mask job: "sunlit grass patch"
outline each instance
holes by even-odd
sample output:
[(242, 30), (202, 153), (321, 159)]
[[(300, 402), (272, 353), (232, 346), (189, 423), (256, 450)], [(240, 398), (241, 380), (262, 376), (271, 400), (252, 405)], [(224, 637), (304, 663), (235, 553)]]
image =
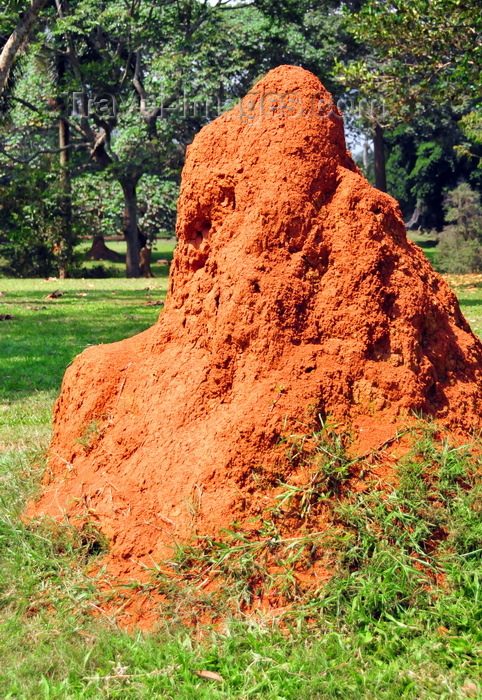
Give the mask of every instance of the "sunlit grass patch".
[[(0, 321), (1, 340), (0, 367), (0, 405), (37, 392), (59, 391), (62, 378), (68, 364), (86, 347), (100, 343), (112, 342), (135, 334), (151, 326), (157, 321), (161, 307), (152, 303), (164, 300), (167, 287), (167, 280), (121, 280), (117, 279), (95, 280), (14, 280), (0, 279), (0, 313), (12, 315), (14, 320)], [(56, 298), (48, 298), (52, 293), (59, 294)]]

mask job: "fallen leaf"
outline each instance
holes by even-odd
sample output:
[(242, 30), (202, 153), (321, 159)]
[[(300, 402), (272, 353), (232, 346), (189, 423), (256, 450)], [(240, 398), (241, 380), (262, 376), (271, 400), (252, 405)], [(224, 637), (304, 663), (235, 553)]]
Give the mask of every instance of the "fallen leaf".
[(77, 633), (88, 640), (88, 641), (95, 642), (97, 638), (81, 629), (76, 629)]
[(45, 297), (45, 299), (55, 299), (59, 298), (63, 296), (63, 293), (58, 291), (54, 291)]
[(149, 301), (144, 305), (151, 306), (163, 306), (164, 304), (164, 302), (160, 300), (156, 301)]
[(470, 681), (466, 681), (464, 685), (460, 689), (467, 695), (471, 697), (476, 697), (478, 692), (478, 688), (476, 684), (474, 682)]
[(194, 673), (199, 677), (217, 681), (219, 682), (223, 682), (224, 680), (219, 674), (206, 670), (195, 670)]

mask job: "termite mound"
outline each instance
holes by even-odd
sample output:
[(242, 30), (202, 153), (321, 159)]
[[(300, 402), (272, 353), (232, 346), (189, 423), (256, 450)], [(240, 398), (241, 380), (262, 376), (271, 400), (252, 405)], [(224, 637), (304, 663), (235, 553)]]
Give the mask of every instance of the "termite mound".
[(361, 432), (364, 449), (391, 435), (416, 411), (463, 432), (480, 426), (482, 346), (462, 316), (455, 295), (407, 237), (397, 201), (369, 185), (346, 150), (342, 118), (318, 78), (301, 68), (281, 65), (255, 85), (247, 100), (203, 128), (187, 151), (178, 210), (177, 236), (179, 240), (170, 274), (168, 297), (158, 323), (143, 333), (117, 343), (89, 348), (67, 370), (54, 415), (54, 434), (41, 499), (29, 508), (28, 517), (47, 515), (74, 523), (93, 522), (110, 540), (109, 568), (121, 576), (133, 575), (163, 557), (174, 540), (188, 539), (194, 531), (211, 533), (246, 514), (256, 499), (252, 471), (268, 473), (279, 454), (278, 439), (302, 425), (308, 429), (326, 415)]

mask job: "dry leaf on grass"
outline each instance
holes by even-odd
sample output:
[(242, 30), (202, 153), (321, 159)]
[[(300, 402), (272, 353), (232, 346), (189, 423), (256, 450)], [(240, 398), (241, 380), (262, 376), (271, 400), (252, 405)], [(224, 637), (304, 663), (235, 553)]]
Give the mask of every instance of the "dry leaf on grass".
[(466, 681), (464, 685), (460, 688), (468, 697), (476, 697), (478, 693), (478, 688), (476, 684), (474, 682), (470, 681)]
[(224, 680), (219, 674), (206, 670), (195, 670), (194, 673), (198, 676), (202, 678), (210, 679), (211, 680), (215, 680), (219, 682), (223, 682)]

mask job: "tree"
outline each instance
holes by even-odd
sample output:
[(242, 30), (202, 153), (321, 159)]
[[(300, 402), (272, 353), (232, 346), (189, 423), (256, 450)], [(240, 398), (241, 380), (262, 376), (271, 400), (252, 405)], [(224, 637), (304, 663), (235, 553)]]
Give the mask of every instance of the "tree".
[(55, 245), (58, 240), (58, 232), (62, 193), (59, 189), (58, 166), (56, 157), (45, 155), (36, 160), (35, 166), (26, 169), (22, 165), (13, 167), (0, 178), (0, 247), (2, 256), (9, 263), (5, 271), (16, 276), (47, 276), (55, 273), (56, 267)]
[(433, 229), (440, 230), (444, 222), (444, 214), (443, 205), (445, 193), (454, 188), (460, 180), (465, 180), (477, 187), (477, 161), (455, 149), (465, 138), (459, 124), (459, 114), (450, 106), (439, 106), (431, 112), (399, 125), (385, 132), (385, 139), (387, 154), (387, 189), (399, 202), (408, 219), (407, 226), (411, 228)]
[(479, 193), (472, 190), (468, 183), (461, 182), (456, 188), (447, 194), (445, 201), (445, 217), (448, 225), (444, 227), (436, 251), (436, 264), (442, 272), (456, 273), (478, 272), (482, 270), (482, 209)]
[[(59, 276), (64, 277), (71, 273), (77, 256), (74, 251), (76, 236), (71, 210), (71, 151), (79, 148), (79, 144), (70, 144), (68, 127), (62, 116), (64, 98), (61, 88), (63, 67), (57, 56), (28, 50), (22, 58), (14, 90), (10, 96), (11, 107), (3, 117), (3, 128), (0, 143), (0, 169), (13, 181), (21, 177), (33, 185), (29, 193), (30, 203), (35, 200), (40, 211), (44, 208), (44, 199), (48, 201), (48, 208), (39, 220), (45, 228), (41, 235), (45, 243), (50, 241)], [(41, 178), (32, 178), (33, 171), (44, 172), (44, 180), (50, 186), (44, 186), (42, 195)], [(34, 182), (39, 184), (39, 190), (34, 186)]]
[(367, 0), (358, 12), (349, 15), (349, 28), (356, 39), (367, 47), (367, 55), (348, 65), (346, 75), (367, 82), (370, 93), (381, 94), (386, 101), (391, 116), (412, 116), (414, 109), (424, 107), (427, 100), (442, 103), (454, 100), (461, 105), (468, 98), (480, 94), (480, 77), (482, 50), (480, 35), (482, 31), (482, 20), (479, 0), (390, 0), (382, 2)]
[(443, 105), (467, 107), (480, 92), (481, 45), (482, 19), (478, 0), (390, 0), (383, 2), (367, 0), (358, 11), (347, 13), (348, 29), (364, 49), (364, 55), (354, 61), (338, 64), (340, 77), (348, 87), (355, 88), (361, 96), (369, 100), (376, 98), (379, 105), (383, 104), (383, 110), (379, 109), (372, 115), (371, 122), (375, 135), (375, 180), (380, 189), (386, 189), (384, 166), (385, 149), (383, 135), (384, 130), (414, 119)]
[[(293, 7), (297, 4), (302, 17), (306, 15), (305, 3), (288, 3), (283, 22), (273, 23), (255, 7), (223, 2), (212, 3), (187, 0), (181, 3), (167, 1), (158, 5), (139, 0), (128, 7), (124, 3), (95, 0), (80, 0), (70, 3), (68, 11), (60, 12), (52, 34), (69, 45), (68, 55), (72, 71), (71, 89), (79, 95), (77, 105), (79, 116), (74, 128), (87, 145), (93, 161), (99, 169), (107, 169), (120, 184), (125, 200), (123, 229), (127, 244), (127, 276), (138, 276), (142, 238), (139, 234), (137, 187), (145, 173), (176, 179), (181, 168), (185, 148), (199, 128), (216, 114), (203, 115), (195, 109), (194, 99), (208, 101), (210, 97), (223, 106), (240, 91), (244, 91), (259, 73), (296, 55), (307, 54), (310, 63), (319, 67), (333, 60), (336, 48), (329, 41), (320, 51), (312, 46), (307, 32), (294, 22)], [(168, 110), (170, 119), (162, 119)], [(85, 19), (95, 16), (95, 22)]]
[(467, 114), (460, 120), (459, 125), (468, 141), (457, 145), (456, 150), (462, 156), (478, 160), (478, 180), (482, 190), (482, 108), (482, 104), (478, 104), (475, 109)]
[[(128, 6), (122, 2), (105, 3), (98, 0), (85, 0), (57, 6), (58, 16), (52, 31), (57, 44), (65, 42), (71, 71), (70, 89), (79, 96), (74, 108), (79, 114), (78, 120), (69, 119), (69, 124), (87, 145), (93, 162), (98, 169), (107, 170), (120, 184), (124, 197), (123, 231), (127, 244), (127, 276), (138, 276), (142, 239), (139, 235), (137, 193), (138, 184), (144, 173), (161, 174), (165, 177), (175, 177), (181, 166), (184, 147), (202, 123), (195, 115), (178, 114), (178, 119), (160, 121), (164, 111), (180, 100), (181, 86), (201, 81), (199, 54), (204, 50), (205, 26), (214, 17), (217, 7), (191, 0), (181, 3), (167, 2), (156, 5), (140, 0)], [(170, 94), (163, 103), (148, 104), (160, 72), (165, 82), (173, 84), (178, 94)]]
[(40, 13), (47, 0), (31, 0), (27, 9), (23, 12), (17, 25), (5, 43), (0, 54), (0, 98), (5, 89), (13, 62), (18, 51), (21, 46), (27, 39)]

